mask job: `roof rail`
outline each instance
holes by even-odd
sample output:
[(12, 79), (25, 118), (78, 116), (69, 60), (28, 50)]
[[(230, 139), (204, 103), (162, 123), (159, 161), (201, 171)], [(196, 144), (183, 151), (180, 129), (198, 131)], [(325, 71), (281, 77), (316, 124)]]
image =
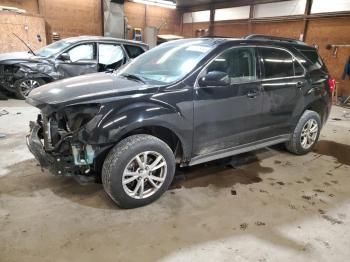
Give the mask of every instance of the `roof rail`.
[(266, 40), (279, 41), (288, 42), (292, 43), (305, 45), (305, 43), (299, 40), (294, 39), (290, 38), (278, 37), (274, 36), (262, 35), (257, 34), (253, 34), (245, 37), (245, 39), (250, 40)]
[(201, 36), (198, 38), (231, 38), (233, 37), (227, 36)]

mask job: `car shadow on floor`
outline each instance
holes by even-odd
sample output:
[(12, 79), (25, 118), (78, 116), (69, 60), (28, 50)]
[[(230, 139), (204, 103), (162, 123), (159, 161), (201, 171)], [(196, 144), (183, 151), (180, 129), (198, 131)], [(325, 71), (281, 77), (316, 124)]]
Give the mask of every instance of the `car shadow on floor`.
[[(230, 188), (237, 184), (246, 184), (258, 183), (262, 181), (259, 175), (273, 172), (272, 167), (264, 167), (260, 165), (260, 160), (255, 153), (268, 152), (265, 148), (256, 152), (243, 154), (214, 161), (190, 167), (178, 168), (174, 178), (174, 180), (170, 188), (171, 189), (184, 187), (184, 188), (207, 187), (211, 185), (218, 188)], [(250, 170), (240, 169), (240, 166), (250, 164)]]
[[(46, 170), (41, 170), (34, 158), (8, 167), (9, 172), (6, 176), (2, 178), (1, 192), (18, 196), (32, 196), (35, 192), (46, 189), (50, 190), (55, 194), (78, 204), (101, 209), (119, 209), (116, 205), (103, 190), (102, 184), (98, 183), (89, 183), (85, 185), (81, 185), (73, 177), (67, 177), (53, 176)], [(245, 184), (258, 183), (263, 180), (258, 175), (273, 172), (273, 169), (269, 167), (262, 167), (258, 158), (254, 152), (210, 162), (190, 167), (177, 167), (174, 179), (169, 190), (185, 187), (183, 188), (207, 187), (211, 185), (218, 188), (230, 188), (237, 184)], [(240, 169), (239, 167), (248, 164), (252, 165), (248, 170)], [(269, 152), (267, 149), (263, 149), (255, 152)]]

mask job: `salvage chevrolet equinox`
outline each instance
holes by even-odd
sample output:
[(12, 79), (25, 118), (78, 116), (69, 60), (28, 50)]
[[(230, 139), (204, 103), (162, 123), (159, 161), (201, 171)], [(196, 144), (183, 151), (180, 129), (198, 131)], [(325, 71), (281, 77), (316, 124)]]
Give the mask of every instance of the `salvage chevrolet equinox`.
[(156, 200), (167, 190), (173, 179), (176, 164), (183, 166), (193, 165), (237, 154), (280, 143), (284, 143), (288, 151), (298, 155), (305, 154), (313, 148), (328, 117), (331, 107), (331, 94), (334, 84), (315, 48), (297, 40), (255, 35), (243, 39), (211, 38), (186, 39), (165, 43), (143, 54), (118, 71), (98, 73), (71, 78), (42, 86), (30, 92), (27, 102), (41, 110), (36, 122), (30, 122), (31, 132), (26, 138), (29, 149), (44, 168), (49, 168), (54, 175), (84, 177), (101, 177), (104, 188), (108, 195), (122, 208), (133, 208), (148, 204)]

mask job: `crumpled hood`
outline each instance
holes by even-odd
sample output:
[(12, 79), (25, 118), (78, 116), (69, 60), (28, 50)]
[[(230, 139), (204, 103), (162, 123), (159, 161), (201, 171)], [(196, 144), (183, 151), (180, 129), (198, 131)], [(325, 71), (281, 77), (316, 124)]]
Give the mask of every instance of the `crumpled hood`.
[(10, 53), (6, 53), (0, 54), (0, 63), (4, 61), (11, 60), (22, 60), (33, 59), (37, 58), (32, 54), (27, 52), (12, 52)]
[(114, 73), (108, 73), (104, 72), (102, 73), (97, 73), (80, 76), (67, 79), (61, 80), (41, 86), (31, 91), (26, 100), (26, 102), (41, 109), (47, 106), (61, 106), (104, 98), (115, 96), (125, 92), (130, 92), (135, 91), (144, 90), (148, 87), (143, 83), (126, 79), (121, 77), (117, 77)]

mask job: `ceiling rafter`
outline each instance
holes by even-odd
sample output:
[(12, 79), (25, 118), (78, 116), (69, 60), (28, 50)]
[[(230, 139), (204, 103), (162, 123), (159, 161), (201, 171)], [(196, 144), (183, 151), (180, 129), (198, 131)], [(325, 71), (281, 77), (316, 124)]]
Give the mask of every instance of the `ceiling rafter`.
[(233, 7), (250, 5), (255, 4), (259, 4), (277, 2), (289, 1), (287, 0), (236, 0), (232, 1), (224, 0), (194, 0), (190, 1), (186, 0), (176, 0), (177, 6), (177, 8), (181, 10), (182, 11), (196, 11), (207, 10), (214, 6), (216, 8), (220, 8)]

